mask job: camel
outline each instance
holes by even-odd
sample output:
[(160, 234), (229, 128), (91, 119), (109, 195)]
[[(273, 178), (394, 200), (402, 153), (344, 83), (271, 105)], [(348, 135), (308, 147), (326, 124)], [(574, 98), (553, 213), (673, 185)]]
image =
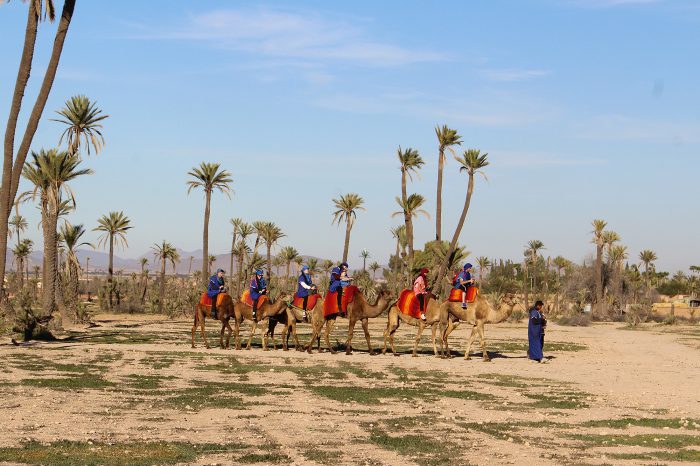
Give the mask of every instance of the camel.
[[(283, 350), (288, 352), (288, 342), (290, 334), (295, 339), (295, 350), (303, 350), (303, 346), (300, 346), (296, 331), (297, 322), (303, 320), (303, 310), (294, 306), (289, 306), (285, 312), (280, 314), (274, 318), (268, 319), (268, 330), (266, 334), (270, 337), (273, 345), (273, 349), (276, 350), (276, 344), (274, 336), (274, 329), (278, 323), (283, 325), (281, 337)], [(323, 297), (319, 297), (314, 308), (307, 310), (307, 318), (312, 327), (323, 324)], [(320, 349), (320, 338), (317, 338), (319, 351)]]
[[(418, 347), (422, 333), (427, 326), (431, 326), (434, 355), (439, 356), (436, 344), (436, 339), (437, 327), (440, 322), (440, 304), (433, 296), (427, 306), (425, 312), (426, 320), (415, 318), (401, 312), (397, 306), (397, 303), (391, 306), (389, 311), (387, 327), (384, 333), (384, 345), (382, 350), (382, 354), (386, 354), (387, 348), (387, 341), (389, 341), (392, 353), (396, 356), (401, 356), (395, 351), (394, 342), (394, 335), (401, 322), (418, 327), (412, 356), (416, 357)], [(442, 339), (440, 339), (440, 353), (443, 353)]]
[[(351, 344), (355, 325), (357, 321), (361, 321), (365, 336), (367, 341), (369, 354), (373, 355), (375, 354), (372, 348), (368, 328), (368, 319), (379, 317), (389, 304), (388, 293), (385, 289), (381, 289), (374, 305), (370, 305), (362, 293), (358, 292), (352, 302), (348, 304), (347, 311), (347, 315), (349, 322), (348, 335), (348, 339), (346, 343), (346, 355), (352, 354), (352, 348)], [(311, 347), (313, 343), (319, 336), (322, 329), (325, 323), (325, 333), (324, 338), (328, 349), (334, 354), (336, 353), (335, 349), (331, 347), (329, 336), (335, 323), (336, 319), (331, 319), (325, 320), (323, 317), (323, 308), (321, 308), (318, 320), (315, 307), (312, 317), (312, 322), (314, 323), (312, 336), (307, 347), (307, 352), (312, 353)]]
[[(221, 302), (217, 307), (218, 319), (222, 325), (220, 335), (220, 348), (229, 348), (229, 344), (232, 331), (229, 321), (234, 315), (234, 304), (232, 298), (228, 293), (224, 293)], [(194, 317), (194, 323), (192, 329), (192, 348), (195, 348), (195, 338), (196, 328), (199, 324), (201, 331), (201, 335), (206, 347), (210, 348), (206, 337), (205, 328), (205, 321), (206, 317), (212, 317), (211, 306), (204, 305), (198, 302), (195, 306)], [(228, 329), (226, 344), (224, 347), (223, 338), (225, 329)]]
[(483, 358), (486, 362), (491, 360), (486, 349), (486, 343), (484, 333), (484, 324), (489, 323), (495, 324), (505, 321), (512, 313), (514, 308), (519, 302), (516, 296), (510, 293), (503, 296), (500, 300), (498, 308), (494, 309), (483, 295), (478, 295), (474, 303), (470, 303), (467, 310), (461, 308), (461, 303), (446, 301), (440, 305), (440, 323), (442, 331), (442, 341), (448, 358), (450, 354), (448, 343), (448, 336), (458, 325), (461, 321), (465, 321), (473, 325), (472, 331), (466, 347), (465, 360), (469, 360), (471, 346), (478, 332), (480, 339)]
[[(240, 300), (234, 304), (235, 324), (234, 339), (235, 349), (241, 350), (240, 339), (240, 325), (245, 320), (250, 320), (252, 323), (251, 333), (246, 346), (246, 350), (251, 350), (251, 343), (257, 329), (258, 323), (272, 316), (276, 316), (288, 308), (292, 298), (288, 294), (283, 294), (272, 304), (268, 298), (258, 306), (257, 313), (257, 321), (253, 321), (252, 315), (253, 309), (249, 306)], [(263, 334), (263, 348), (267, 351), (267, 335)]]

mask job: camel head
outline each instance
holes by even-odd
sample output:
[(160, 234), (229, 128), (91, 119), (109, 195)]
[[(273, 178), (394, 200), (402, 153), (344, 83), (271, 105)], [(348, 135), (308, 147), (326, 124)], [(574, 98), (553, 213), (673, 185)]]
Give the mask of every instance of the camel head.
[(511, 293), (506, 293), (501, 299), (501, 303), (504, 304), (512, 309), (513, 308), (519, 304), (520, 304), (519, 298), (515, 294)]

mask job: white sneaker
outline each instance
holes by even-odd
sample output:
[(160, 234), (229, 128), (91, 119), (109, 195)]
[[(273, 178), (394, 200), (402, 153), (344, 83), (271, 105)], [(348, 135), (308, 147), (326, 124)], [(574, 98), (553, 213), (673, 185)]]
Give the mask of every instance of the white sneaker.
[(424, 313), (421, 313), (421, 320), (426, 321), (426, 317)]

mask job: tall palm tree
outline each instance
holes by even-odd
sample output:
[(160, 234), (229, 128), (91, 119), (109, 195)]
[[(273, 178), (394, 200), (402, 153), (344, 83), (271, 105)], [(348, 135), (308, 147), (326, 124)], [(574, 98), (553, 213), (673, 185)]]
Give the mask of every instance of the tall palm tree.
[(618, 295), (622, 287), (621, 279), (623, 262), (628, 258), (627, 247), (623, 245), (612, 245), (608, 251), (608, 262), (611, 266), (612, 272), (614, 279), (614, 291)]
[(16, 234), (16, 243), (18, 246), (21, 242), (20, 234), (24, 232), (28, 227), (28, 223), (25, 217), (18, 214), (13, 216), (9, 223), (10, 228), (8, 231), (9, 236), (11, 237)]
[[(401, 197), (397, 201), (401, 207), (409, 205), (407, 191), (407, 178), (413, 181), (413, 174), (419, 175), (419, 170), (425, 163), (417, 150), (410, 148), (403, 150), (399, 146), (397, 154), (400, 163), (401, 177)], [(404, 222), (409, 236), (409, 263), (412, 263), (414, 254), (413, 241), (413, 236), (412, 217), (411, 213), (404, 208), (403, 211)]]
[(251, 236), (255, 233), (255, 229), (251, 224), (243, 223), (239, 228), (238, 234), (240, 239), (235, 249), (236, 255), (238, 259), (238, 266), (237, 270), (238, 278), (236, 282), (240, 285), (236, 288), (239, 293), (241, 285), (242, 287), (247, 277), (245, 266), (245, 261), (249, 256), (253, 250), (247, 245), (247, 238)]
[(217, 258), (216, 259), (216, 255), (209, 255), (208, 260), (208, 268), (210, 271), (212, 270)]
[(593, 238), (592, 242), (596, 245), (596, 254), (594, 276), (594, 288), (596, 301), (595, 305), (596, 312), (599, 316), (603, 311), (603, 284), (602, 280), (603, 272), (603, 253), (605, 244), (603, 238), (603, 234), (607, 225), (605, 221), (600, 219), (596, 219), (592, 221), (593, 231)]
[(282, 248), (279, 254), (280, 259), (282, 260), (286, 267), (285, 282), (289, 282), (290, 271), (290, 267), (291, 263), (300, 258), (298, 251), (294, 247), (290, 246), (286, 246)]
[(262, 232), (265, 228), (267, 222), (263, 221), (254, 221), (252, 224), (253, 229), (256, 236), (253, 249), (253, 255), (257, 254), (259, 246), (260, 246), (262, 237)]
[(371, 256), (370, 252), (366, 249), (363, 249), (360, 254), (359, 257), (362, 258), (363, 262), (363, 270), (366, 270), (366, 263), (367, 259), (371, 257)]
[(437, 184), (436, 207), (436, 241), (442, 241), (441, 227), (442, 205), (442, 196), (443, 172), (445, 161), (445, 151), (449, 150), (454, 156), (455, 154), (453, 147), (462, 143), (461, 137), (456, 130), (450, 128), (445, 125), (441, 126), (437, 126), (435, 130), (438, 141), (438, 171)]
[[(543, 242), (539, 240), (530, 240), (526, 246), (526, 253), (529, 257), (530, 263), (532, 268), (533, 286), (532, 284), (533, 293), (537, 294), (537, 266), (539, 251), (543, 249), (546, 249)], [(527, 308), (528, 303), (526, 303)]]
[(229, 172), (220, 168), (220, 164), (216, 163), (208, 163), (202, 162), (199, 167), (195, 167), (187, 173), (192, 179), (187, 181), (188, 189), (188, 195), (194, 188), (202, 188), (205, 194), (205, 208), (203, 230), (203, 248), (202, 279), (205, 286), (208, 282), (209, 278), (208, 260), (209, 256), (208, 247), (208, 233), (210, 214), (211, 196), (214, 190), (218, 190), (230, 198), (231, 196), (231, 190), (230, 185), (233, 181)]
[(464, 151), (461, 157), (454, 157), (460, 165), (460, 172), (466, 172), (468, 176), (468, 184), (463, 209), (448, 250), (446, 256), (442, 261), (436, 279), (437, 283), (436, 294), (439, 295), (442, 288), (444, 278), (450, 261), (450, 257), (455, 251), (459, 237), (468, 213), (474, 189), (474, 175), (479, 174), (485, 177), (482, 169), (489, 165), (488, 157), (487, 153), (481, 154), (479, 149), (469, 149)]
[(133, 228), (130, 219), (121, 211), (112, 211), (98, 219), (98, 226), (92, 230), (97, 231), (102, 233), (98, 239), (98, 247), (103, 247), (108, 246), (109, 255), (108, 272), (108, 308), (111, 309), (113, 304), (113, 274), (114, 276), (113, 267), (114, 249), (115, 245), (129, 246), (126, 237), (127, 231)]
[(556, 313), (559, 314), (560, 312), (561, 288), (561, 281), (562, 271), (571, 267), (572, 263), (567, 259), (562, 256), (558, 256), (554, 258), (553, 263), (556, 269), (557, 275), (557, 288), (556, 301), (555, 305)]
[(396, 248), (395, 253), (397, 268), (397, 273), (400, 269), (399, 263), (401, 263), (400, 250), (403, 244), (407, 242), (406, 235), (406, 225), (400, 225), (402, 226), (395, 227), (391, 229), (392, 236), (396, 241)]
[(655, 262), (658, 258), (655, 252), (651, 250), (642, 250), (639, 255), (639, 259), (644, 266), (645, 272), (644, 270), (645, 282), (646, 286), (649, 291), (650, 288), (650, 271), (653, 267), (653, 262)]
[(620, 237), (615, 231), (610, 230), (603, 231), (601, 240), (602, 240), (604, 247), (604, 252), (609, 258), (611, 250), (615, 243), (620, 241)]
[(67, 183), (82, 175), (93, 174), (92, 170), (79, 168), (80, 162), (79, 158), (64, 151), (53, 150), (32, 152), (32, 161), (24, 166), (22, 173), (25, 179), (34, 185), (32, 193), (33, 197), (39, 196), (44, 240), (44, 271), (42, 283), (44, 314), (49, 315), (56, 310), (57, 256), (58, 247), (57, 224), (64, 194), (71, 203), (75, 204), (74, 194)]
[(372, 272), (372, 276), (373, 280), (376, 279), (376, 273), (381, 267), (379, 263), (375, 261), (369, 265), (369, 268)]
[(234, 259), (234, 250), (236, 246), (238, 234), (240, 228), (244, 223), (241, 218), (233, 218), (229, 220), (232, 227), (232, 239), (230, 255), (230, 262), (229, 273), (231, 277), (233, 277)]
[(35, 134), (53, 84), (65, 41), (73, 15), (76, 0), (65, 0), (56, 32), (50, 58), (38, 93), (31, 112), (19, 147), (16, 153), (14, 148), (18, 119), (31, 71), (39, 21), (48, 17), (52, 22), (55, 18), (55, 8), (52, 0), (34, 0), (29, 3), (23, 48), (6, 126), (3, 150), (3, 167), (0, 188), (0, 283), (4, 282), (6, 265), (8, 218), (19, 187), (20, 179)]
[(267, 269), (268, 283), (271, 279), (272, 261), (271, 251), (273, 246), (275, 246), (280, 239), (286, 236), (276, 224), (272, 222), (266, 222), (262, 225), (262, 229), (259, 234), (266, 247)]
[(489, 258), (485, 256), (481, 256), (476, 259), (476, 262), (479, 268), (479, 284), (483, 284), (483, 272), (491, 268), (492, 264)]
[(170, 243), (169, 243), (164, 240), (161, 244), (155, 244), (150, 248), (153, 250), (155, 258), (161, 262), (161, 266), (159, 296), (159, 312), (162, 314), (163, 310), (165, 291), (165, 284), (166, 264), (169, 260), (174, 268), (176, 264), (180, 259), (179, 253), (176, 248)]
[(21, 241), (13, 248), (12, 252), (15, 257), (17, 274), (20, 283), (19, 285), (21, 290), (24, 285), (24, 272), (26, 263), (28, 258), (32, 251), (33, 241), (25, 238), (25, 239)]
[(358, 210), (366, 210), (362, 206), (364, 203), (364, 199), (356, 193), (350, 193), (341, 196), (340, 198), (332, 200), (337, 210), (333, 214), (333, 223), (340, 225), (341, 221), (346, 221), (346, 229), (342, 262), (347, 262), (350, 239), (350, 233), (355, 220)]
[[(413, 267), (414, 245), (414, 238), (413, 219), (418, 217), (419, 215), (423, 215), (429, 219), (430, 215), (426, 210), (422, 208), (426, 201), (422, 195), (414, 193), (403, 199), (396, 197), (396, 201), (401, 210), (392, 214), (392, 217), (395, 216), (403, 215), (405, 221), (408, 252), (408, 260), (409, 268), (412, 272)], [(406, 222), (406, 217), (409, 220)]]
[(141, 304), (144, 304), (146, 298), (148, 283), (148, 270), (146, 267), (149, 261), (145, 256), (140, 259), (141, 273), (141, 299), (140, 297)]
[(72, 154), (77, 153), (81, 145), (81, 137), (87, 150), (88, 155), (91, 154), (91, 146), (98, 155), (104, 145), (104, 138), (101, 132), (102, 128), (101, 121), (110, 116), (102, 114), (102, 110), (96, 106), (96, 102), (91, 102), (89, 98), (83, 95), (77, 95), (72, 97), (65, 104), (66, 107), (56, 112), (63, 118), (51, 120), (65, 124), (67, 126), (61, 136), (59, 143), (60, 145), (65, 137), (68, 147), (68, 152)]
[(82, 246), (88, 246), (94, 248), (92, 244), (81, 240), (86, 231), (82, 224), (72, 225), (66, 221), (62, 225), (60, 231), (60, 236), (64, 245), (67, 254), (66, 263), (66, 273), (68, 281), (69, 301), (73, 306), (77, 305), (79, 298), (79, 278), (80, 264), (77, 255), (77, 249)]

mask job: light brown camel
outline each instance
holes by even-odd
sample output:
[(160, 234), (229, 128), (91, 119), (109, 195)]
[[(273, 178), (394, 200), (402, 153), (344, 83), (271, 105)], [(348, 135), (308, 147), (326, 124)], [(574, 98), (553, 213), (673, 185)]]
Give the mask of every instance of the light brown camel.
[[(368, 319), (377, 317), (381, 315), (390, 303), (388, 290), (380, 289), (377, 299), (374, 305), (370, 305), (364, 296), (360, 291), (356, 293), (353, 301), (347, 305), (347, 315), (349, 323), (348, 332), (348, 339), (346, 343), (346, 355), (352, 354), (352, 348), (351, 344), (355, 325), (357, 321), (361, 321), (368, 347), (369, 355), (375, 354), (372, 348), (368, 328)], [(313, 315), (314, 328), (312, 336), (307, 346), (307, 352), (312, 353), (311, 347), (313, 343), (319, 335), (325, 323), (325, 331), (324, 338), (328, 349), (334, 354), (336, 353), (335, 349), (331, 346), (329, 336), (337, 319), (334, 318), (326, 320), (323, 316), (323, 310), (321, 307), (320, 320), (316, 316), (317, 312), (315, 307)]]
[[(303, 309), (290, 305), (284, 313), (280, 313), (277, 317), (268, 319), (268, 330), (266, 335), (270, 337), (274, 349), (276, 350), (276, 342), (274, 336), (274, 329), (278, 323), (284, 326), (281, 335), (282, 341), (282, 346), (284, 351), (288, 351), (288, 343), (289, 335), (293, 336), (295, 343), (295, 350), (301, 350), (305, 349), (299, 343), (296, 330), (298, 321), (303, 321)], [(307, 320), (312, 326), (312, 330), (317, 324), (322, 326), (323, 320), (323, 297), (319, 296), (314, 308), (307, 310)], [(318, 345), (320, 351), (320, 338), (318, 338)]]
[[(381, 353), (385, 354), (387, 350), (387, 341), (389, 342), (392, 353), (396, 356), (401, 356), (396, 351), (394, 345), (394, 335), (401, 322), (418, 327), (412, 356), (416, 357), (418, 347), (422, 333), (427, 326), (431, 326), (434, 355), (439, 356), (436, 344), (437, 327), (440, 322), (440, 303), (433, 296), (430, 300), (425, 311), (426, 321), (410, 316), (401, 312), (396, 303), (390, 307), (388, 318), (387, 327), (384, 333), (384, 345)], [(442, 339), (440, 339), (440, 355), (443, 355), (443, 350)]]
[[(217, 305), (217, 317), (222, 325), (220, 335), (220, 348), (229, 348), (229, 344), (232, 331), (229, 321), (234, 315), (234, 304), (230, 294), (224, 293), (221, 299), (221, 303)], [(205, 323), (206, 317), (212, 317), (211, 306), (204, 305), (198, 302), (195, 306), (194, 315), (194, 323), (192, 329), (192, 348), (195, 348), (195, 339), (196, 327), (199, 325), (201, 329), (201, 335), (205, 344), (206, 348), (210, 348), (206, 337), (205, 328)], [(225, 329), (228, 329), (226, 344), (224, 347), (223, 338)]]
[[(241, 349), (240, 340), (240, 328), (241, 324), (244, 320), (248, 320), (252, 322), (251, 333), (246, 346), (246, 350), (250, 350), (252, 340), (258, 327), (258, 323), (263, 321), (271, 316), (276, 316), (285, 310), (289, 305), (291, 298), (288, 294), (283, 294), (272, 304), (268, 298), (258, 306), (257, 313), (257, 321), (253, 321), (252, 314), (253, 310), (252, 307), (244, 303), (240, 300), (234, 304), (235, 323), (234, 338), (235, 349)], [(263, 333), (263, 346), (266, 350), (266, 337)]]
[(497, 309), (494, 309), (483, 295), (478, 295), (474, 303), (470, 303), (467, 310), (461, 308), (461, 303), (446, 301), (440, 305), (440, 322), (442, 331), (442, 339), (446, 354), (450, 355), (448, 336), (458, 325), (462, 321), (467, 322), (474, 325), (465, 350), (465, 359), (470, 359), (470, 352), (471, 346), (478, 332), (480, 337), (481, 347), (484, 361), (490, 361), (486, 347), (484, 332), (484, 324), (489, 323), (496, 324), (504, 321), (512, 314), (514, 307), (520, 302), (515, 295), (508, 293), (501, 298)]

